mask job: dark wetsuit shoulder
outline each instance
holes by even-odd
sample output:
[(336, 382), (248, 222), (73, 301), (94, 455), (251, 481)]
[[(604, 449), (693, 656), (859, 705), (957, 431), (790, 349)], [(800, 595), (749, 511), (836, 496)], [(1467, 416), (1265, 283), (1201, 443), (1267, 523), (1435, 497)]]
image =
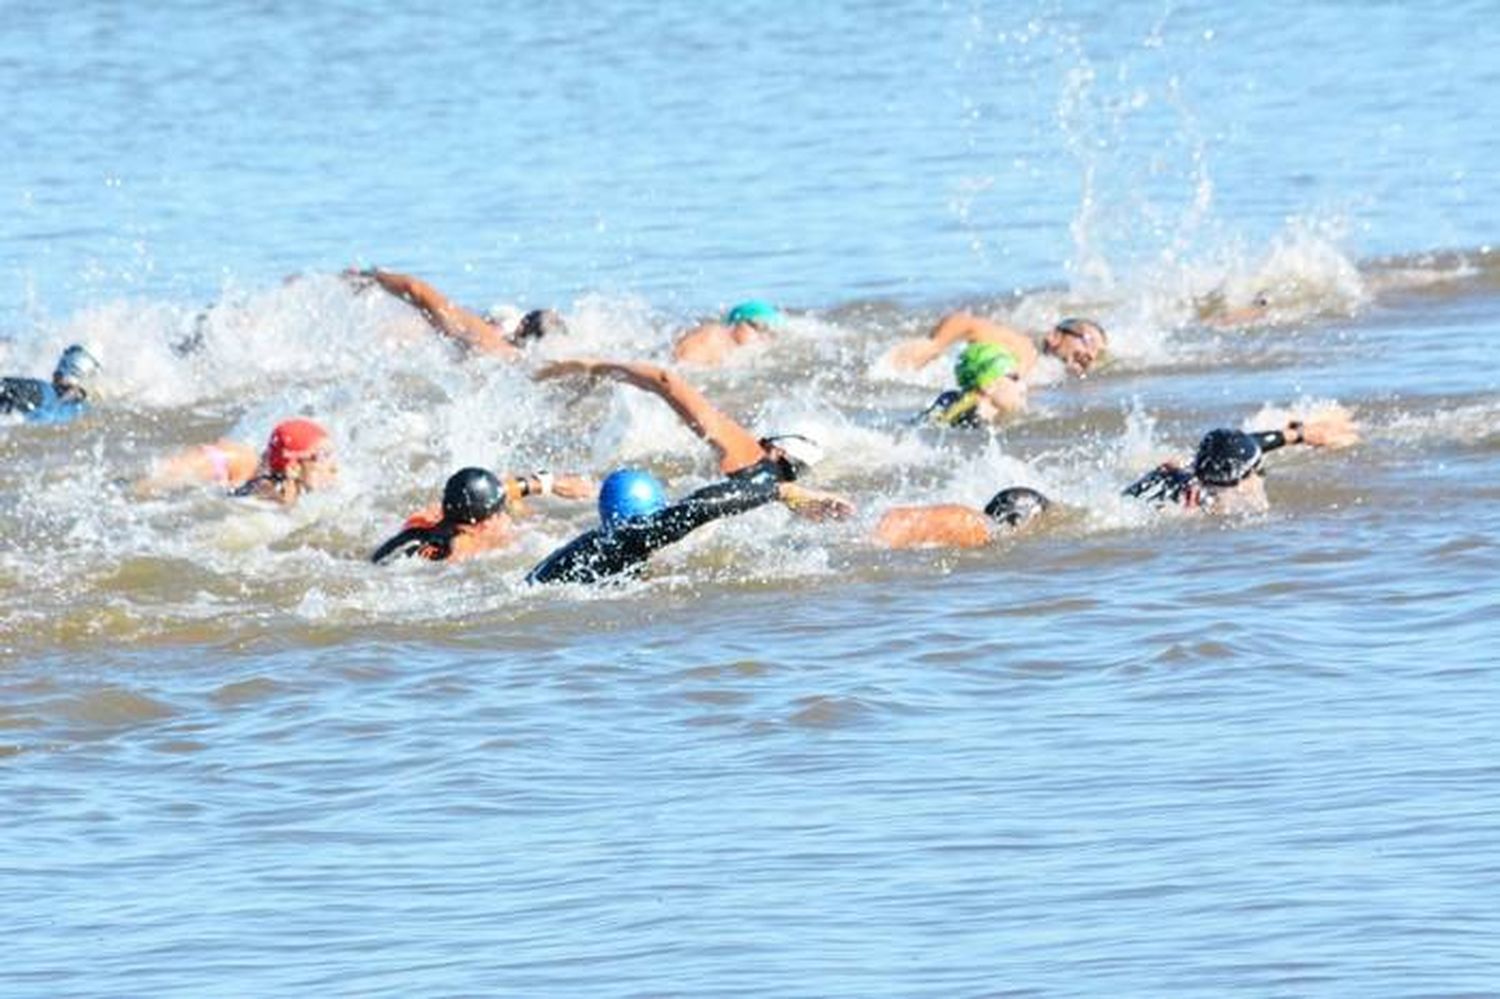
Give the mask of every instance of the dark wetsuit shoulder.
[(39, 379), (19, 377), (6, 377), (0, 380), (0, 412), (30, 413), (44, 406), (52, 395), (49, 384)]
[(957, 389), (949, 389), (940, 394), (917, 418), (916, 423), (943, 426), (972, 428), (982, 426), (979, 416), (977, 404), (964, 408), (959, 405), (965, 401), (966, 393)]
[(1122, 494), (1162, 505), (1174, 504), (1189, 507), (1206, 506), (1212, 497), (1189, 470), (1170, 464), (1163, 464), (1154, 469), (1123, 490)]
[(405, 528), (380, 545), (370, 557), (372, 563), (379, 564), (396, 555), (407, 557), (420, 556), (432, 561), (443, 561), (451, 556), (454, 537), (453, 529), (442, 523), (431, 526), (417, 526)]
[(711, 521), (751, 510), (775, 499), (778, 493), (777, 482), (743, 478), (732, 478), (704, 488), (651, 515), (627, 521), (609, 528), (595, 527), (553, 553), (531, 570), (527, 577), (529, 583), (593, 583), (639, 569), (653, 552), (677, 541)]
[(748, 482), (767, 482), (774, 483), (784, 479), (778, 463), (769, 458), (763, 458), (757, 462), (726, 474), (729, 480)]

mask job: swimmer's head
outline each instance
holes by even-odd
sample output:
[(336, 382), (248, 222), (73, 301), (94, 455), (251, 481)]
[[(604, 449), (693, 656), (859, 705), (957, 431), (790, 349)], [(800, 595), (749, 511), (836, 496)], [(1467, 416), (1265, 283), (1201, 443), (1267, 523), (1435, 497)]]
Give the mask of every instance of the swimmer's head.
[(283, 421), (273, 429), (264, 453), (264, 461), (267, 468), (273, 475), (290, 477), (292, 473), (300, 480), (328, 481), (335, 470), (331, 439), (323, 426), (311, 420), (296, 418)]
[(72, 344), (63, 351), (58, 360), (52, 376), (53, 385), (60, 392), (71, 392), (77, 395), (85, 395), (89, 385), (102, 368), (97, 357), (80, 344)]
[(531, 310), (520, 319), (512, 338), (519, 343), (542, 339), (547, 336), (568, 333), (568, 327), (562, 316), (554, 310)]
[(1236, 430), (1218, 429), (1208, 433), (1201, 440), (1193, 461), (1193, 473), (1200, 481), (1207, 485), (1226, 488), (1236, 486), (1259, 470), (1263, 456), (1262, 450), (1256, 440), (1248, 434)]
[(779, 481), (795, 481), (824, 458), (824, 451), (816, 442), (801, 434), (782, 434), (760, 438), (759, 442), (769, 458), (777, 465)]
[(497, 477), (489, 471), (476, 467), (466, 467), (450, 476), (445, 485), (442, 500), (443, 519), (450, 523), (461, 524), (474, 524), (486, 520), (504, 507), (506, 498), (505, 491)]
[(1082, 376), (1096, 363), (1107, 347), (1108, 339), (1104, 328), (1092, 320), (1077, 318), (1068, 318), (1061, 321), (1042, 338), (1045, 352), (1058, 358), (1073, 374)]
[(960, 355), (954, 369), (954, 375), (958, 385), (964, 391), (981, 391), (995, 381), (1016, 371), (1017, 363), (1014, 355), (999, 345), (983, 342), (969, 344)]
[(1051, 505), (1049, 500), (1038, 491), (1025, 487), (1012, 487), (1000, 491), (985, 505), (984, 514), (998, 523), (1011, 528), (1019, 528), (1044, 513)]
[(723, 321), (728, 326), (747, 324), (761, 330), (767, 330), (779, 327), (785, 322), (785, 315), (772, 304), (764, 300), (752, 299), (740, 303), (731, 308), (725, 315)]
[(601, 483), (598, 499), (598, 507), (602, 523), (608, 528), (636, 518), (647, 516), (665, 507), (666, 503), (665, 489), (657, 478), (647, 471), (626, 468), (614, 471)]

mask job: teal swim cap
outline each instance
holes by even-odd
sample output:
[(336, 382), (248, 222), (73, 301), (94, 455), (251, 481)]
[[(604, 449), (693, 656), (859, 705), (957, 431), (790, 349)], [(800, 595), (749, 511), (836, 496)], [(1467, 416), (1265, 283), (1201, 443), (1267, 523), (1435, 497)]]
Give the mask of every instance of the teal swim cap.
[(959, 387), (966, 391), (979, 390), (998, 379), (1015, 371), (1018, 366), (1016, 358), (1006, 349), (996, 344), (981, 342), (971, 344), (964, 349), (955, 365), (954, 374)]
[(775, 306), (765, 300), (753, 299), (738, 303), (726, 313), (723, 320), (726, 325), (735, 325), (741, 323), (749, 323), (772, 327), (781, 325), (784, 321), (785, 317)]

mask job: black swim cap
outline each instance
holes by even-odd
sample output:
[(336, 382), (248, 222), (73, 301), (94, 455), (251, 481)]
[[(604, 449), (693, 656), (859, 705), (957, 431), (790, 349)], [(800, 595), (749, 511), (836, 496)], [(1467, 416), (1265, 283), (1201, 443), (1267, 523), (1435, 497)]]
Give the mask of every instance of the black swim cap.
[(502, 509), (505, 503), (505, 491), (496, 476), (487, 470), (475, 467), (467, 467), (453, 474), (445, 485), (442, 502), (443, 516), (449, 523), (468, 524), (479, 523)]
[(1263, 456), (1262, 449), (1253, 437), (1240, 431), (1217, 428), (1205, 435), (1199, 444), (1193, 463), (1194, 474), (1202, 482), (1211, 486), (1230, 487), (1237, 485), (1259, 469)]
[(1013, 528), (1022, 526), (1048, 509), (1051, 502), (1036, 490), (1025, 487), (1010, 487), (997, 493), (984, 508), (985, 514), (1000, 523)]
[(561, 315), (552, 310), (534, 310), (524, 315), (517, 326), (514, 338), (518, 341), (539, 339), (552, 334), (564, 334), (568, 331), (567, 326)]

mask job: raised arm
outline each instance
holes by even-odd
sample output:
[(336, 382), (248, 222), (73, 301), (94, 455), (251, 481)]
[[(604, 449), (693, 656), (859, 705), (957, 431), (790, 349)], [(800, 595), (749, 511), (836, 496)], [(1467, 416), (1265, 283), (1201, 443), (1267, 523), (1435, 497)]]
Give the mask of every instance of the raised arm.
[(653, 394), (664, 400), (690, 429), (714, 448), (719, 458), (720, 470), (727, 474), (756, 463), (764, 458), (764, 449), (755, 435), (716, 407), (688, 382), (673, 372), (647, 362), (620, 362), (583, 358), (546, 365), (535, 376), (542, 380), (577, 374), (593, 377), (608, 377)]
[(1024, 377), (1029, 374), (1037, 361), (1037, 348), (1030, 338), (1018, 330), (969, 313), (960, 311), (945, 316), (925, 337), (906, 340), (896, 345), (888, 355), (890, 364), (898, 369), (916, 370), (926, 366), (956, 343), (988, 342), (1000, 345), (1016, 357), (1019, 374)]
[(461, 342), (472, 349), (509, 359), (518, 359), (522, 352), (482, 316), (457, 304), (426, 281), (402, 273), (373, 268), (358, 274), (372, 280), (390, 294), (407, 302), (417, 309), (436, 331)]

